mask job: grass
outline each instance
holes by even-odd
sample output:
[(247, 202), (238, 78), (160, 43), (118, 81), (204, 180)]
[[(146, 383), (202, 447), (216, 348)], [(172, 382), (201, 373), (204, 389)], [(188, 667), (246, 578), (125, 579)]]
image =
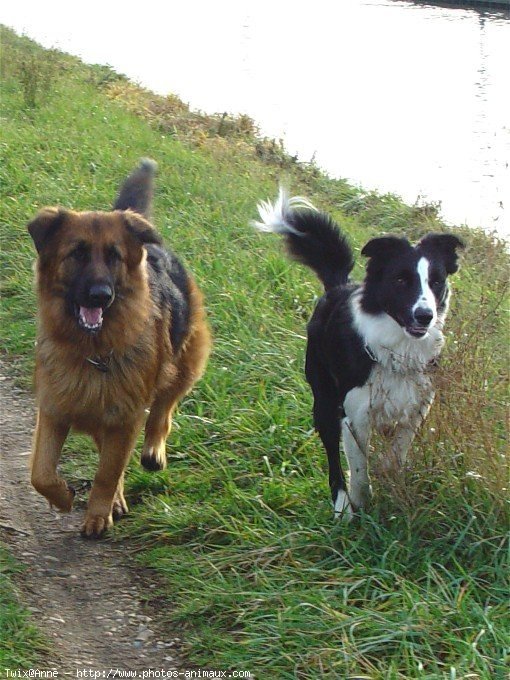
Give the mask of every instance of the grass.
[[(87, 67), (69, 56), (43, 50), (27, 40), (3, 31), (2, 192), (3, 342), (21, 381), (28, 385), (33, 356), (35, 301), (31, 284), (34, 253), (24, 226), (36, 210), (44, 204), (60, 204), (81, 209), (110, 207), (119, 182), (141, 156), (152, 155), (160, 165), (154, 220), (167, 241), (181, 254), (204, 290), (215, 339), (214, 350), (206, 376), (180, 407), (168, 445), (169, 469), (161, 473), (147, 474), (133, 457), (127, 482), (132, 515), (115, 530), (115, 537), (139, 553), (140, 562), (164, 577), (160, 597), (167, 620), (183, 624), (190, 661), (212, 668), (244, 669), (269, 678), (504, 678), (510, 652), (506, 539), (508, 527), (505, 417), (508, 381), (506, 316), (508, 257), (500, 241), (478, 230), (458, 229), (468, 246), (461, 272), (453, 278), (454, 296), (435, 405), (414, 446), (411, 467), (398, 478), (385, 476), (377, 466), (377, 453), (387, 444), (374, 441), (374, 501), (370, 511), (348, 526), (332, 522), (324, 454), (311, 426), (311, 396), (302, 376), (305, 325), (321, 288), (311, 274), (285, 258), (278, 240), (255, 234), (248, 225), (259, 199), (274, 196), (281, 179), (325, 209), (331, 211), (358, 251), (369, 237), (382, 232), (405, 233), (414, 239), (431, 230), (444, 230), (434, 205), (405, 206), (397, 197), (361, 191), (294, 161), (277, 144), (256, 137), (256, 127), (245, 119), (197, 116), (174, 98), (156, 97), (104, 68)], [(65, 446), (64, 467), (72, 480), (91, 479), (95, 456), (87, 439), (73, 436)], [(53, 83), (50, 90), (35, 87), (35, 106), (24, 91), (22, 65), (32, 55), (51, 64), (40, 72)], [(361, 276), (363, 263), (359, 257), (356, 275)]]
[(2, 678), (6, 668), (12, 670), (33, 667), (42, 659), (47, 647), (42, 635), (31, 622), (28, 611), (19, 604), (17, 589), (13, 579), (22, 572), (22, 566), (10, 556), (5, 547), (0, 543), (0, 674)]

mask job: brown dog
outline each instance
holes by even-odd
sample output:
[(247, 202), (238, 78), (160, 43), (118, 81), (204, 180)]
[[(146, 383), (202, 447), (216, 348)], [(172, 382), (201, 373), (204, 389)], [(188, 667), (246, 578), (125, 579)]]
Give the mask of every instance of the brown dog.
[(145, 159), (125, 181), (112, 212), (78, 212), (57, 208), (44, 208), (27, 227), (38, 251), (37, 271), (38, 325), (35, 375), (38, 411), (32, 458), (32, 485), (61, 511), (70, 511), (75, 493), (56, 472), (63, 444), (71, 428), (92, 435), (100, 454), (99, 466), (94, 481), (82, 530), (84, 537), (98, 537), (118, 518), (128, 511), (123, 492), (124, 471), (149, 407), (141, 462), (149, 470), (160, 470), (166, 465), (165, 441), (171, 427), (172, 414), (178, 402), (203, 374), (210, 349), (210, 337), (199, 289), (176, 257), (162, 247), (162, 240), (149, 222), (155, 162)]

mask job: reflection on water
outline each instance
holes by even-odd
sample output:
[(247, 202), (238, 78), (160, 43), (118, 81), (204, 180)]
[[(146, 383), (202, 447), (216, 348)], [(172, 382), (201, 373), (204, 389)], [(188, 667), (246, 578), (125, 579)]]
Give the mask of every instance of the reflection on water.
[(49, 46), (54, 45), (92, 62), (107, 63), (160, 93), (175, 92), (197, 109), (246, 113), (258, 122), (264, 134), (283, 139), (289, 151), (306, 161), (312, 158), (332, 175), (345, 177), (365, 187), (398, 193), (412, 203), (419, 197), (440, 202), (446, 220), (477, 225), (509, 234), (508, 207), (510, 200), (510, 118), (507, 98), (510, 55), (510, 11), (483, 11), (393, 0), (315, 0), (314, 4), (241, 0), (237, 2), (194, 0), (184, 3), (163, 3), (146, 0), (143, 13), (120, 13), (120, 4), (90, 0), (82, 4), (21, 0), (0, 6), (0, 20)]

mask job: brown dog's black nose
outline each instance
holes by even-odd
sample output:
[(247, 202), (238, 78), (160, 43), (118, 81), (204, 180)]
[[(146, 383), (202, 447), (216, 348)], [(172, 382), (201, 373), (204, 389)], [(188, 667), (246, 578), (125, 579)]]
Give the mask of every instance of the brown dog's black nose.
[(109, 305), (113, 298), (113, 290), (109, 284), (101, 283), (103, 284), (95, 284), (90, 287), (88, 295), (88, 302), (91, 307), (105, 307)]

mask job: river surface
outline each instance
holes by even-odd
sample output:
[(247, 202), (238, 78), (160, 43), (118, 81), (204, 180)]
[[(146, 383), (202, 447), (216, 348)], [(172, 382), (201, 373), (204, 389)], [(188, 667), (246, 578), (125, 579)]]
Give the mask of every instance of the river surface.
[(410, 203), (420, 200), (440, 202), (444, 219), (510, 235), (510, 10), (487, 11), (437, 6), (394, 0), (316, 0), (312, 2), (199, 0), (133, 3), (116, 1), (60, 2), (56, 0), (11, 0), (0, 5), (0, 21), (50, 47), (54, 46), (83, 58), (87, 62), (109, 64), (157, 93), (175, 93), (194, 108), (209, 112), (246, 113), (256, 121), (263, 134), (283, 140), (287, 150), (304, 161), (313, 160), (331, 176), (343, 177), (367, 189), (396, 193)]

